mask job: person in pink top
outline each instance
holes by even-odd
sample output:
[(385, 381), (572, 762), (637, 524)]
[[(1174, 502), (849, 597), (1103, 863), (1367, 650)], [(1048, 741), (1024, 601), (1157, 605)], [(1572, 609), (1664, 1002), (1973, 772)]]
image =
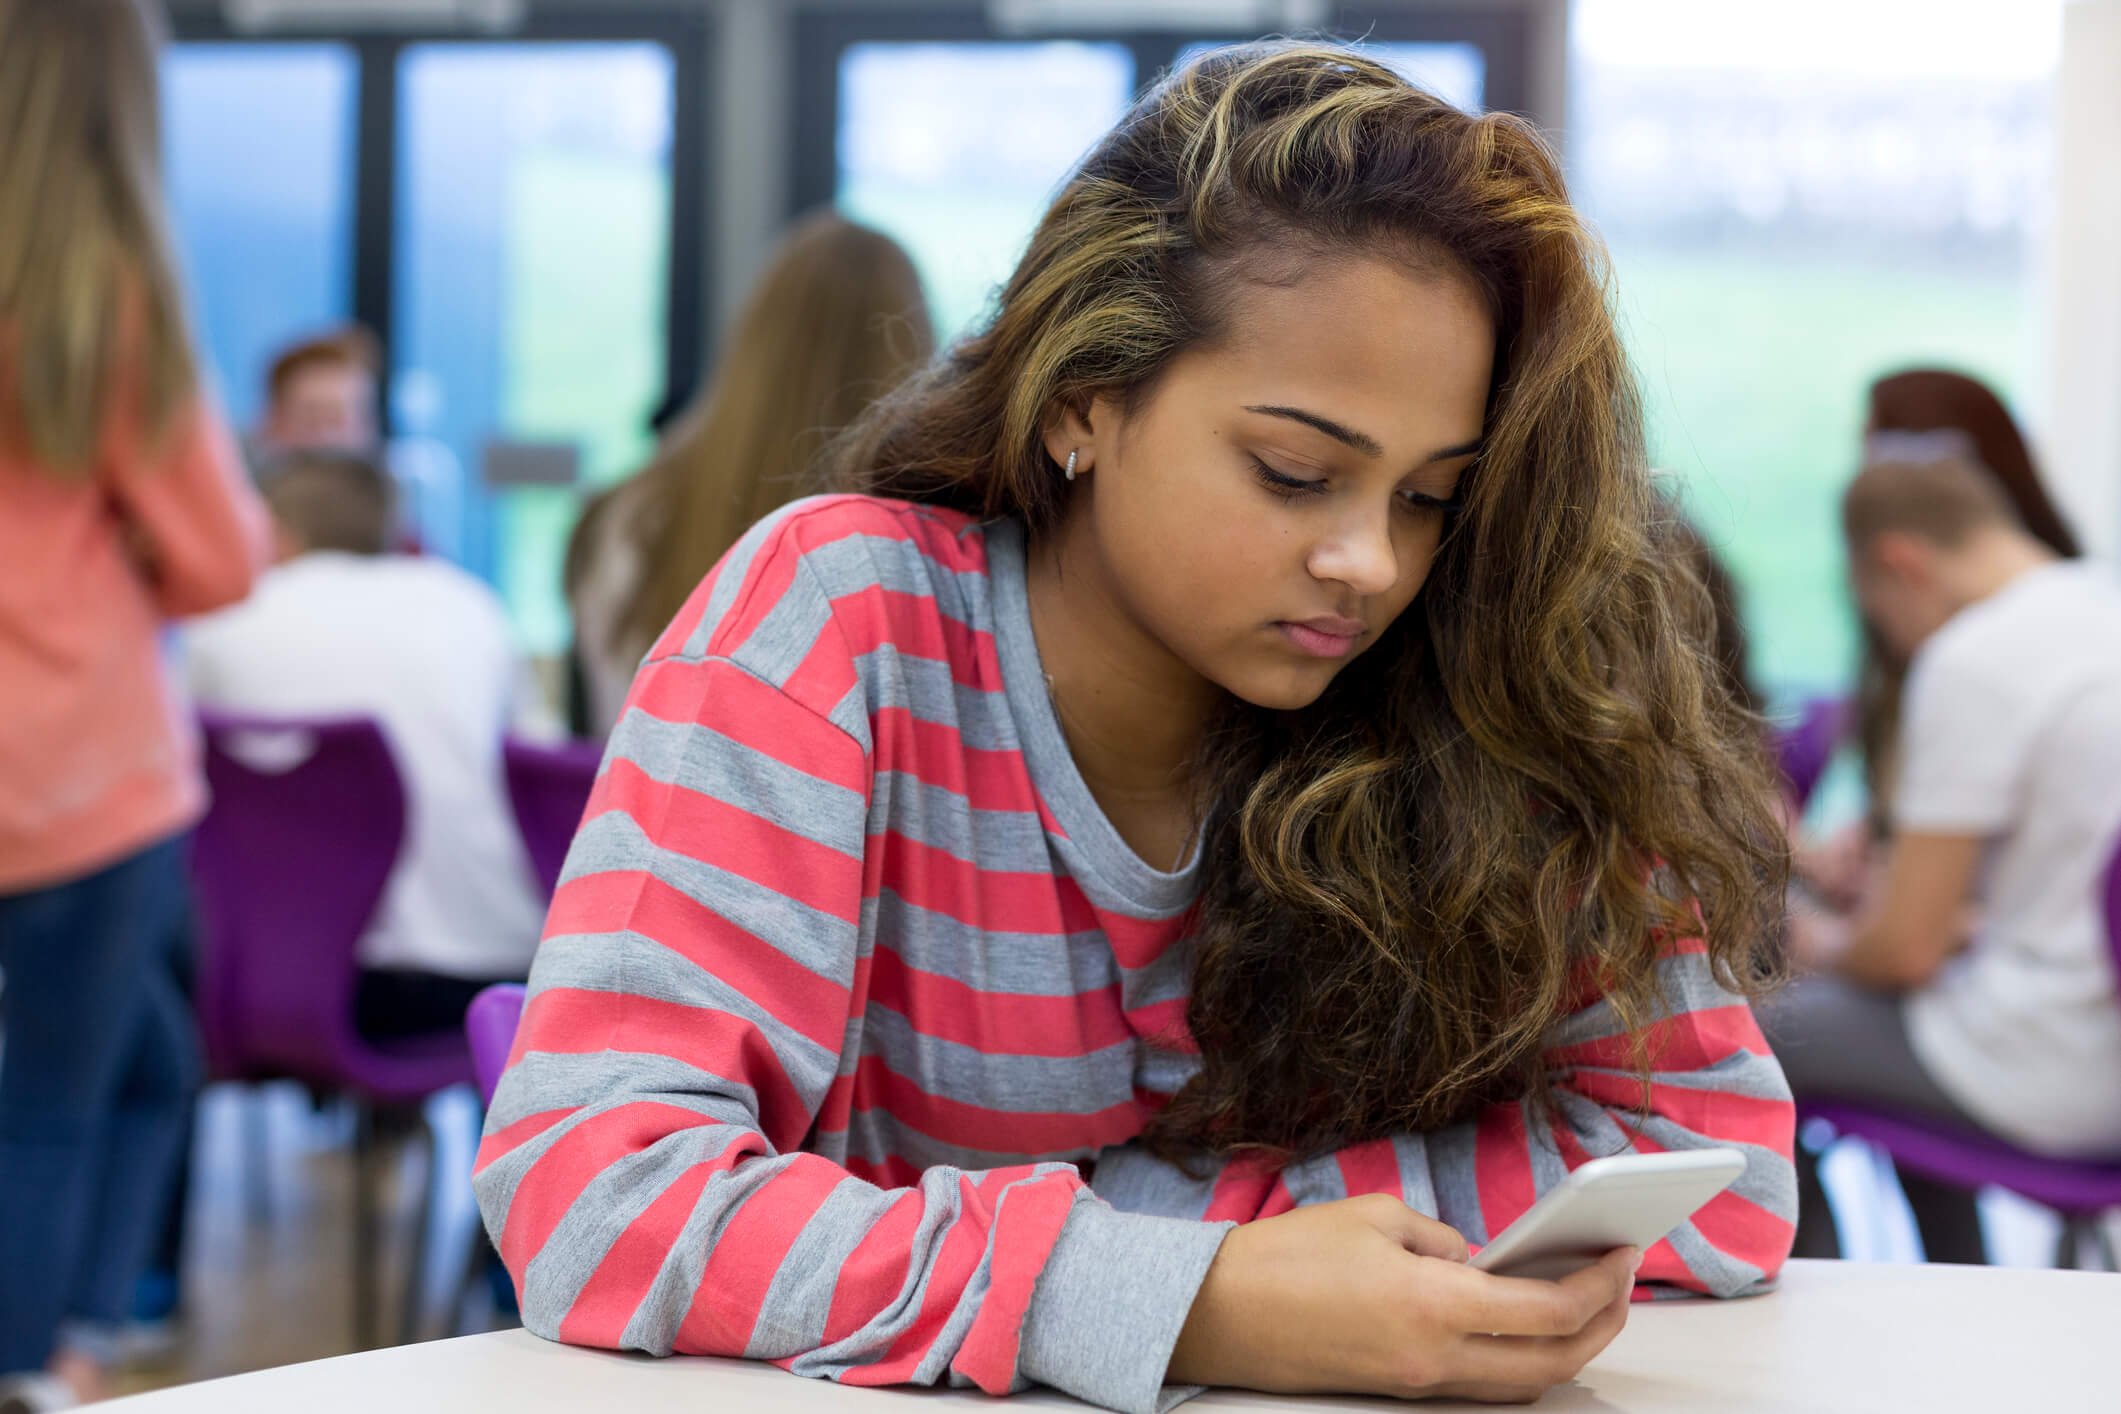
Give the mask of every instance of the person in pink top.
[(160, 657), (164, 623), (242, 599), (270, 555), (269, 522), (244, 473), (231, 433), (201, 386), (158, 189), (157, 23), (141, 0), (0, 0), (0, 702), (0, 969), (5, 975), (6, 1044), (0, 1086), (0, 1409), (53, 1408), (100, 1393), (100, 1336), (123, 1316), (171, 1182), (198, 1067), (189, 1018), (163, 956), (187, 921), (182, 839), (206, 806), (190, 713)]

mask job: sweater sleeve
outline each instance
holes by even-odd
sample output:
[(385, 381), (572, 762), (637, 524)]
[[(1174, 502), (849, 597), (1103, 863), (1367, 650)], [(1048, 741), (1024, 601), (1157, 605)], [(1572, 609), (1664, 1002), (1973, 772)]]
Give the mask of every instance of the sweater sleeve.
[(114, 497), (143, 540), (153, 593), (164, 616), (174, 618), (204, 613), (242, 600), (270, 561), (272, 550), (271, 518), (251, 484), (232, 435), (216, 404), (203, 394), (173, 417), (168, 427), (149, 439), (127, 431), (107, 449)]
[(1475, 1248), (1488, 1243), (1577, 1165), (1610, 1154), (1727, 1146), (1743, 1152), (1748, 1164), (1736, 1182), (1647, 1252), (1638, 1278), (1646, 1295), (1691, 1292), (1729, 1298), (1761, 1289), (1777, 1275), (1792, 1246), (1796, 1208), (1793, 1105), (1788, 1085), (1747, 1004), (1715, 982), (1703, 943), (1689, 939), (1672, 946), (1659, 966), (1670, 1013), (1647, 1036), (1653, 1069), (1647, 1092), (1628, 1058), (1628, 1037), (1607, 1001), (1597, 1000), (1564, 1019), (1549, 1038), (1545, 1056), (1555, 1103), (1545, 1109), (1532, 1099), (1490, 1107), (1471, 1121), (1431, 1133), (1376, 1140), (1273, 1172), (1235, 1163), (1194, 1179), (1128, 1145), (1101, 1155), (1094, 1177), (1099, 1196), (1126, 1211), (1244, 1222), (1312, 1203), (1382, 1191), (1458, 1229)]
[[(1115, 1215), (1091, 1197), (1072, 1165), (1047, 1163), (980, 1171), (931, 1166), (912, 1187), (886, 1190), (803, 1148), (835, 1077), (854, 1069), (843, 1043), (869, 961), (860, 943), (869, 764), (853, 735), (737, 662), (679, 652), (652, 656), (635, 682), (556, 892), (509, 1066), (490, 1110), (473, 1182), (489, 1229), (519, 1288), (525, 1325), (549, 1339), (611, 1348), (763, 1358), (805, 1375), (865, 1385), (946, 1380), (1000, 1394), (1026, 1383), (1018, 1352), (1026, 1308), (1066, 1229), (1079, 1251), (1095, 1250)], [(1134, 1219), (1168, 1250), (1153, 1304), (1175, 1336), (1222, 1230), (1196, 1222)], [(1044, 1377), (1091, 1399), (1115, 1389), (1141, 1410), (1154, 1403), (1171, 1345), (1149, 1341), (1118, 1385), (1098, 1385), (1096, 1363)], [(1095, 1320), (1070, 1297), (1062, 1327)]]

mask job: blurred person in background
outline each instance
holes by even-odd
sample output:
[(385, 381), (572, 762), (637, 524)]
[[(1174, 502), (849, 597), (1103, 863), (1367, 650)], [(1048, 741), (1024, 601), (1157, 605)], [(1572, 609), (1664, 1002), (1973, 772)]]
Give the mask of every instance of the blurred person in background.
[[(353, 325), (297, 342), (272, 357), (266, 380), (266, 414), (246, 445), (246, 456), (254, 475), (277, 454), (300, 448), (363, 450), (374, 447), (379, 431), (374, 409), (381, 350), (373, 335), (362, 326)], [(142, 1281), (122, 1347), (128, 1363), (166, 1355), (173, 1350), (179, 1333), (177, 1323), (189, 1172), (182, 1168), (160, 1239)], [(174, 958), (180, 990), (191, 996), (189, 948)]]
[(509, 729), (549, 735), (500, 599), (483, 581), (439, 558), (391, 553), (393, 484), (371, 458), (347, 452), (308, 449), (267, 464), (260, 484), (277, 528), (278, 562), (243, 605), (188, 623), (180, 637), (185, 673), (199, 703), (229, 712), (270, 717), (365, 716), (378, 721), (396, 760), (408, 801), (406, 836), (373, 925), (361, 942), (356, 1025), (373, 1039), (456, 1029), (473, 994), (491, 982), (523, 979), (537, 940), (544, 904), (523, 850), (505, 787), (501, 744)]
[[(1862, 1101), (1993, 1133), (2026, 1150), (2074, 1158), (2121, 1156), (2121, 1017), (2097, 888), (2121, 834), (2121, 589), (2106, 566), (2069, 560), (2026, 526), (2001, 478), (1964, 455), (1872, 462), (1850, 484), (1842, 511), (1855, 598), (1893, 662), (1906, 664), (1879, 878), (1858, 906), (1796, 931), (1798, 963), (1812, 971), (1762, 1013), (1797, 1096)], [(1972, 1194), (1901, 1176), (1931, 1260), (1981, 1262), (1985, 1252)], [(1833, 1229), (1807, 1155), (1799, 1155), (1806, 1185), (1799, 1253), (1834, 1255)]]
[(269, 529), (230, 432), (202, 385), (159, 190), (158, 16), (137, 0), (0, 0), (0, 700), (0, 954), (6, 1034), (0, 1065), (0, 1410), (36, 1410), (96, 1398), (172, 1186), (199, 1066), (191, 1021), (169, 960), (189, 920), (183, 840), (207, 803), (190, 711), (159, 657), (162, 624), (240, 600), (269, 557)]
[(641, 657), (701, 578), (753, 523), (788, 501), (819, 488), (810, 467), (831, 438), (929, 358), (935, 340), (917, 272), (903, 249), (887, 236), (824, 211), (798, 223), (758, 282), (721, 355), (716, 373), (668, 429), (653, 460), (637, 475), (593, 499), (585, 509), (568, 550), (564, 587), (573, 612), (589, 734), (609, 733)]
[(366, 329), (356, 325), (300, 341), (278, 353), (269, 364), (266, 384), (267, 408), (253, 439), (254, 452), (262, 459), (288, 450), (319, 449), (372, 453), (381, 445), (377, 401), (382, 356), (376, 338)]
[[(1913, 449), (1918, 460), (1945, 445), (1928, 439), (1959, 437), (1972, 465), (1993, 478), (2027, 532), (2061, 558), (2078, 557), (2080, 544), (2045, 488), (2023, 436), (2001, 399), (1983, 383), (1967, 375), (1939, 369), (1910, 369), (1878, 379), (1869, 388), (1865, 461), (1898, 455), (1894, 448)], [(1878, 862), (1878, 844), (1888, 827), (1900, 697), (1908, 665), (1865, 619), (1852, 722), (1870, 803), (1868, 815), (1824, 842), (1799, 850), (1792, 862), (1796, 875), (1825, 901), (1843, 910), (1857, 906)]]
[(1957, 431), (1971, 442), (1974, 463), (1998, 484), (2026, 531), (2061, 558), (2077, 558), (2082, 552), (2076, 536), (2054, 505), (2035, 467), (2025, 438), (2000, 398), (1984, 384), (1970, 376), (1945, 370), (1914, 369), (1879, 378), (1870, 389), (1866, 436)]

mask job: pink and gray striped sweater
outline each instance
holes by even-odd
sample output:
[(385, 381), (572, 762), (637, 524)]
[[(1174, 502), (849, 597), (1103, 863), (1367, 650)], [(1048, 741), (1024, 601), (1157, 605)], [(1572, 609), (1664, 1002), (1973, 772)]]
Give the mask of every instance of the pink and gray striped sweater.
[(1613, 1014), (1594, 998), (1550, 1039), (1559, 1110), (1500, 1105), (1465, 1126), (1370, 1143), (1272, 1174), (1237, 1166), (1194, 1180), (1129, 1144), (1190, 1069), (1182, 1025), (1192, 875), (1153, 870), (1123, 844), (1076, 772), (1046, 692), (1028, 613), (1021, 528), (867, 497), (799, 501), (755, 528), (700, 587), (641, 667), (554, 900), (512, 1059), (490, 1112), (474, 1183), (531, 1330), (561, 1341), (645, 1351), (743, 1355), (856, 1385), (947, 1380), (1001, 1393), (1038, 1381), (1130, 1414), (1168, 1404), (1162, 1373), (1196, 1290), (1229, 1224), (1358, 1193), (1389, 1192), (1484, 1243), (1576, 1164), (1601, 1153), (1733, 1144), (1751, 1159), (1742, 1179), (1647, 1256), (1640, 1279), (1696, 1292), (1739, 1295), (1771, 1279), (1789, 1250), (1795, 1205), (1790, 1094), (1746, 1005), (1715, 984), (1699, 944), (1674, 945), (1662, 966), (1673, 1015), (1660, 1025), (1647, 1119)]

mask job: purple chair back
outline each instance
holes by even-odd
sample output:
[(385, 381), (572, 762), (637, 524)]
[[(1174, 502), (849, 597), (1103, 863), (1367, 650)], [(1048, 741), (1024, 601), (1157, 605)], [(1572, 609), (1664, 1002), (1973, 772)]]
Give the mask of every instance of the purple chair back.
[(224, 1078), (287, 1075), (316, 1080), (327, 1079), (352, 1036), (356, 946), (373, 918), (403, 840), (406, 802), (395, 764), (377, 724), (365, 719), (267, 722), (209, 715), (204, 721), (205, 769), (213, 801), (193, 843), (193, 871), (202, 924), (200, 1019), (211, 1067)]
[(477, 1082), (483, 1102), (490, 1105), (500, 1076), (505, 1068), (526, 1000), (527, 989), (523, 984), (501, 983), (484, 988), (473, 1000), (466, 1016), (465, 1028), (472, 1055)]
[(503, 749), (507, 785), (518, 828), (536, 876), (548, 900), (555, 891), (566, 854), (584, 814), (602, 757), (602, 747), (589, 741), (549, 745), (509, 739)]
[(2117, 839), (2114, 855), (2103, 879), (2104, 914), (2117, 988), (2117, 1002), (2121, 1002), (2121, 839)]
[(1777, 734), (1775, 746), (1777, 760), (1794, 806), (1800, 810), (1805, 806), (1847, 732), (1849, 709), (1846, 699), (1828, 697), (1808, 700), (1798, 724)]
[(406, 800), (395, 763), (378, 725), (366, 719), (268, 720), (206, 714), (202, 722), (211, 805), (193, 840), (192, 870), (201, 926), (198, 1009), (209, 1065), (216, 1076), (234, 1079), (295, 1078), (388, 1104), (408, 1103), (471, 1075), (462, 1037), (453, 1033), (380, 1047), (366, 1043), (353, 1026), (358, 945), (376, 912), (405, 834)]

